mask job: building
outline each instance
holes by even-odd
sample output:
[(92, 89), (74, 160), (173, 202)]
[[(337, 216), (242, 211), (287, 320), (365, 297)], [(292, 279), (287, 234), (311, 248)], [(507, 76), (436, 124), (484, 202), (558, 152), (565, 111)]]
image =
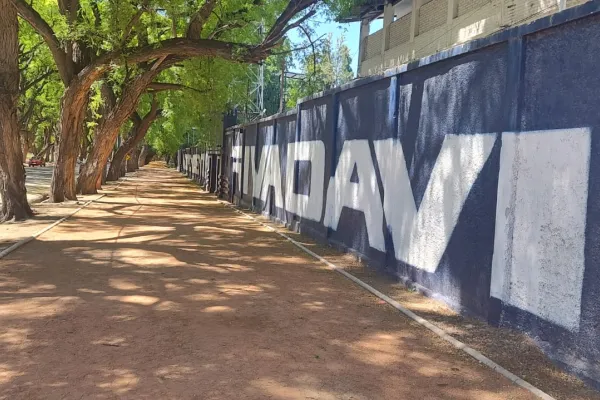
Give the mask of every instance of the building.
[[(366, 76), (376, 74), (388, 69), (474, 39), (486, 36), (505, 28), (523, 24), (548, 15), (586, 2), (588, 0), (401, 0), (395, 3), (382, 0), (367, 0), (356, 6), (351, 13), (343, 22), (361, 21), (359, 53), (359, 76)], [(372, 33), (374, 22), (383, 19), (383, 27)]]

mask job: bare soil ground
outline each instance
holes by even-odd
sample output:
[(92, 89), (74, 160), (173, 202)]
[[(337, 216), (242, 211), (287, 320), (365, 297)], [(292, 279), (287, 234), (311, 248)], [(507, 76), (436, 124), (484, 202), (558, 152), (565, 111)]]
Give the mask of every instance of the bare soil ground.
[(44, 235), (0, 261), (0, 399), (414, 399), (530, 399), (534, 396), (462, 353), (347, 280), (329, 270), (259, 224), (235, 213), (170, 169), (145, 168), (119, 188)]
[[(88, 201), (100, 197), (97, 195), (92, 195), (88, 196), (80, 196), (79, 201), (71, 201), (60, 204), (53, 204), (41, 203), (32, 205), (35, 215), (34, 217), (24, 222), (13, 223), (13, 222), (0, 223), (0, 252), (17, 242), (38, 232), (62, 218), (69, 215)], [(31, 202), (29, 194), (27, 199)]]

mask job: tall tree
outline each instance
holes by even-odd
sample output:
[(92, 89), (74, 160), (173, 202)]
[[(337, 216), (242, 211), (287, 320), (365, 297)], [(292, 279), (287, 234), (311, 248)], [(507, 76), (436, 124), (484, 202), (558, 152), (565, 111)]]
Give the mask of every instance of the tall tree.
[(18, 113), (24, 162), (29, 151), (41, 153), (47, 145), (50, 145), (50, 136), (58, 120), (60, 96), (64, 88), (54, 67), (51, 54), (44, 42), (26, 22), (20, 20), (19, 27), (19, 67), (20, 71)]
[(21, 220), (33, 215), (27, 200), (25, 181), (25, 173), (22, 161), (22, 153), (17, 112), (17, 103), (19, 92), (19, 64), (18, 21), (16, 10), (10, 4), (10, 0), (0, 0), (0, 59), (0, 196), (2, 203), (0, 210), (0, 221), (11, 220)]
[[(135, 110), (144, 86), (153, 81), (160, 72), (187, 59), (197, 57), (215, 57), (238, 62), (257, 62), (263, 59), (277, 47), (286, 33), (316, 13), (313, 7), (320, 0), (290, 0), (283, 8), (280, 0), (246, 2), (242, 1), (207, 0), (203, 2), (175, 1), (165, 9), (162, 1), (144, 0), (140, 2), (65, 0), (58, 0), (58, 10), (53, 4), (42, 2), (43, 9), (36, 9), (24, 0), (11, 0), (20, 14), (45, 40), (53, 56), (60, 75), (66, 87), (62, 100), (57, 157), (51, 188), (51, 200), (56, 202), (76, 198), (75, 164), (83, 131), (83, 126), (90, 87), (116, 65), (137, 66), (139, 72), (131, 79), (116, 106), (103, 122), (88, 158), (91, 162), (83, 167), (79, 186), (85, 191), (93, 185), (100, 164), (105, 163), (110, 151), (110, 143), (114, 141), (120, 127)], [(251, 21), (260, 18), (273, 20), (270, 30), (262, 37), (248, 35), (240, 40), (229, 40), (230, 32), (247, 25)], [(168, 30), (164, 20), (170, 22)]]
[(152, 94), (150, 109), (144, 116), (140, 116), (138, 112), (134, 112), (131, 117), (132, 126), (128, 136), (119, 147), (113, 156), (107, 178), (108, 181), (112, 181), (116, 180), (121, 176), (120, 172), (123, 161), (141, 142), (144, 138), (153, 122), (161, 116), (162, 111), (159, 107), (159, 102), (155, 94)]
[(344, 35), (340, 35), (334, 43), (332, 34), (330, 34), (315, 46), (313, 50), (312, 46), (300, 57), (299, 61), (301, 70), (304, 75), (304, 79), (290, 82), (288, 94), (288, 107), (294, 107), (298, 99), (341, 85), (353, 79), (354, 75), (351, 67), (352, 61), (349, 48), (345, 43), (345, 39)]
[(220, 143), (220, 136), (222, 132), (223, 113), (246, 97), (248, 66), (243, 64), (228, 62), (224, 60), (208, 58), (201, 58), (185, 62), (186, 68), (168, 71), (168, 75), (163, 78), (197, 90), (170, 90), (162, 93), (162, 117), (151, 126), (145, 141), (161, 156), (174, 153), (184, 142), (189, 145), (204, 147), (211, 146)]

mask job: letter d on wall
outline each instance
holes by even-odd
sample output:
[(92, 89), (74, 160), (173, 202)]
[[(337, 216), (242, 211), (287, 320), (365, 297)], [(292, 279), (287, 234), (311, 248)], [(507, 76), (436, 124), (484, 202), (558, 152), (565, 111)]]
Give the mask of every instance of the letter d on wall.
[[(286, 169), (287, 173), (286, 186), (286, 197), (285, 206), (287, 211), (297, 215), (302, 218), (309, 219), (315, 221), (320, 221), (322, 212), (324, 181), (325, 146), (321, 140), (290, 143), (288, 144)], [(309, 161), (311, 165), (310, 190), (308, 195), (295, 193), (294, 188), (295, 179), (296, 175), (295, 170), (296, 161)]]

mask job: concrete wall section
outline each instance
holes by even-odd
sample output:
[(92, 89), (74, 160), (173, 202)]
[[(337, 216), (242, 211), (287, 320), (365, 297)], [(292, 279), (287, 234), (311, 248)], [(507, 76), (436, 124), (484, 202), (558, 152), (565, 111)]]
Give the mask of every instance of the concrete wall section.
[[(475, 50), (381, 77), (367, 79), (299, 103), (296, 113), (277, 116), (230, 130), (225, 159), (232, 160), (231, 177), (241, 172), (241, 203), (270, 216), (307, 235), (360, 255), (372, 266), (415, 282), (457, 309), (478, 316), (494, 324), (513, 327), (529, 334), (555, 361), (600, 386), (600, 200), (600, 99), (600, 76), (597, 72), (600, 59), (600, 7), (588, 4), (537, 22), (528, 30), (511, 30)], [(192, 171), (192, 155), (183, 154), (183, 165)]]

